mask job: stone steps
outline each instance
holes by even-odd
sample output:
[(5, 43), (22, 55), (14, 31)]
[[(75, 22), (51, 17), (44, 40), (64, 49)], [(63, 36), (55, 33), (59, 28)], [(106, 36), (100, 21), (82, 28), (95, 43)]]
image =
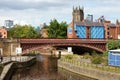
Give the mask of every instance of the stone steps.
[(7, 74), (13, 63), (11, 63), (6, 65), (5, 65), (2, 72), (0, 76), (0, 80), (4, 80), (5, 75)]

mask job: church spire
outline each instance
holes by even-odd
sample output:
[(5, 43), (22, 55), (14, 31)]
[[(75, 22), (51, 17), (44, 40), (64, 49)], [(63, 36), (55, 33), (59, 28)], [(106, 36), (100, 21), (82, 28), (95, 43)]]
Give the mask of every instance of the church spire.
[(79, 6), (74, 8), (73, 6), (73, 12), (72, 15), (73, 13), (73, 18), (74, 22), (80, 22), (84, 20), (84, 13), (83, 9)]

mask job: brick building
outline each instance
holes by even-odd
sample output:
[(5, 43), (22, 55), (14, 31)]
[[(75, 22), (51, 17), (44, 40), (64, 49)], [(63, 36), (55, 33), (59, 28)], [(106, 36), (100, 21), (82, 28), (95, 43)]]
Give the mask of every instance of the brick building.
[[(108, 39), (120, 39), (120, 26), (118, 21), (116, 21), (116, 24), (112, 24), (110, 21), (106, 21), (103, 16), (99, 19), (98, 20), (97, 22), (93, 22), (92, 20), (92, 16), (91, 19), (87, 20), (84, 19), (84, 12), (82, 7), (82, 10), (79, 6), (79, 8), (75, 8), (75, 10), (73, 7), (73, 13), (72, 13), (73, 15), (73, 19), (69, 26), (68, 25), (67, 32), (67, 37), (70, 38), (86, 38), (90, 39), (88, 38), (93, 39), (105, 39), (103, 38)], [(92, 21), (89, 21), (90, 20)]]
[(0, 37), (3, 38), (7, 38), (7, 31), (5, 27), (1, 27), (0, 30)]
[(116, 20), (116, 24), (112, 24), (110, 21), (106, 21), (104, 22), (105, 32), (105, 38), (108, 39), (120, 39), (120, 27), (119, 22), (118, 24)]

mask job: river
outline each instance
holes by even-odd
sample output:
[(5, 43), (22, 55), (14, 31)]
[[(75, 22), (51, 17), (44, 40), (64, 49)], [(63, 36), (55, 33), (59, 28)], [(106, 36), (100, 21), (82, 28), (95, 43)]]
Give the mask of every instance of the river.
[(54, 58), (50, 56), (46, 56), (41, 55), (37, 56), (37, 60), (35, 64), (33, 66), (20, 69), (15, 70), (15, 71), (11, 79), (12, 80), (97, 80), (95, 79), (94, 79), (80, 75), (73, 73), (69, 71), (65, 70), (61, 68), (58, 68), (57, 63), (57, 58)]

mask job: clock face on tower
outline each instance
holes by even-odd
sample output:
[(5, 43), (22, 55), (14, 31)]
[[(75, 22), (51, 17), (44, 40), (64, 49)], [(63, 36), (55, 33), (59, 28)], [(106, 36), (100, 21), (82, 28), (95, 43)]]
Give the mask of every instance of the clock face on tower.
[(68, 33), (71, 34), (72, 34), (72, 28), (70, 26), (68, 29)]

